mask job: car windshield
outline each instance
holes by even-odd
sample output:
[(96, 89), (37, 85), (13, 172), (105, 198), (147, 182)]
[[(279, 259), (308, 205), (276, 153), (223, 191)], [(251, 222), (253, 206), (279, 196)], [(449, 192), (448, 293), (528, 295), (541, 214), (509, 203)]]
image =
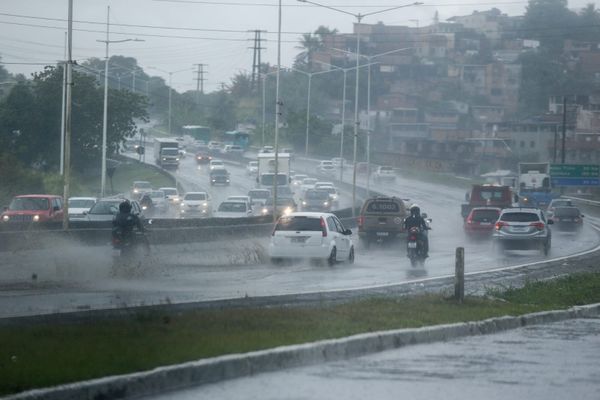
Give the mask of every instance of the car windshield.
[(391, 167), (381, 167), (380, 170), (382, 172), (393, 172), (393, 168)]
[(313, 185), (318, 181), (315, 179), (311, 178), (307, 178), (303, 180), (302, 184), (305, 185)]
[(178, 193), (177, 189), (171, 188), (162, 188), (164, 189), (160, 189), (167, 195), (178, 195)]
[(49, 203), (48, 199), (44, 198), (22, 197), (20, 198), (14, 198), (11, 202), (9, 206), (9, 210), (14, 211), (22, 211), (45, 210), (49, 210)]
[(151, 189), (152, 187), (150, 183), (148, 182), (135, 182), (133, 186), (139, 189)]
[(256, 167), (258, 166), (258, 162), (254, 161), (250, 162), (248, 164), (249, 167)]
[(554, 207), (569, 207), (573, 205), (571, 201), (572, 200), (553, 200), (551, 204), (553, 208)]
[(100, 201), (95, 204), (91, 209), (89, 214), (99, 215), (114, 214), (118, 213), (119, 205), (123, 200), (111, 200), (109, 201)]
[(580, 211), (578, 208), (574, 207), (559, 207), (554, 210), (554, 216), (557, 217), (579, 217), (580, 215)]
[(223, 212), (246, 212), (246, 203), (244, 202), (224, 202), (219, 205), (218, 211)]
[(165, 198), (165, 193), (162, 191), (153, 191), (149, 193), (149, 196), (154, 199)]
[(474, 210), (472, 214), (472, 221), (479, 222), (494, 222), (497, 220), (500, 213), (500, 210)]
[(72, 208), (86, 208), (90, 209), (95, 203), (95, 200), (91, 199), (70, 199), (68, 203), (69, 207)]
[(501, 215), (500, 220), (507, 222), (534, 222), (539, 221), (539, 217), (536, 213), (528, 212), (508, 212)]
[[(277, 201), (277, 205), (280, 206), (295, 206), (293, 199), (285, 198), (278, 198)], [(272, 198), (268, 198), (265, 203), (266, 206), (272, 206), (273, 204), (273, 198), (271, 197)]]
[(505, 190), (499, 188), (497, 189), (493, 189), (489, 188), (491, 189), (483, 189), (478, 192), (479, 199), (482, 200), (503, 200), (505, 195)]
[[(261, 184), (267, 186), (273, 186), (274, 182), (274, 179), (275, 175), (273, 174), (267, 173), (269, 174), (263, 174), (261, 177)], [(279, 186), (286, 185), (288, 182), (287, 175), (283, 174), (278, 174), (277, 179), (277, 185)]]
[(216, 169), (210, 172), (212, 176), (218, 175), (222, 175), (224, 176), (228, 175), (228, 171), (225, 169)]
[(213, 161), (215, 160), (211, 161), (211, 165), (214, 166), (221, 166), (225, 164), (221, 161)]
[(335, 194), (337, 193), (336, 189), (332, 187), (322, 186), (323, 187), (318, 187), (317, 190), (320, 191), (330, 194)]
[(206, 200), (206, 194), (204, 193), (189, 193), (185, 195), (184, 200), (192, 201), (197, 200), (199, 201)]
[(321, 219), (316, 217), (296, 216), (289, 217), (284, 217), (280, 218), (275, 228), (276, 231), (322, 231), (321, 223)]
[(248, 194), (251, 198), (256, 199), (264, 199), (269, 198), (270, 194), (270, 192), (268, 191), (264, 191), (258, 190), (256, 191), (250, 191)]
[(379, 200), (377, 201), (373, 201), (368, 204), (366, 210), (367, 212), (376, 213), (396, 213), (400, 212), (400, 207), (397, 202), (391, 201)]
[(327, 192), (319, 190), (312, 190), (306, 192), (306, 199), (315, 200), (327, 199), (329, 196)]
[(178, 156), (179, 154), (179, 150), (176, 148), (163, 148), (161, 152), (163, 156)]

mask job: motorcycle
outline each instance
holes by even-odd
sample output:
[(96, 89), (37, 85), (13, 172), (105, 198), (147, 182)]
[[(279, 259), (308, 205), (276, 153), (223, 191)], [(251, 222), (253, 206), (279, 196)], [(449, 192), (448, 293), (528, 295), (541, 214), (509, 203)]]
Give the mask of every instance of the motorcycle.
[(120, 275), (135, 276), (139, 271), (134, 270), (141, 268), (143, 260), (150, 255), (150, 246), (147, 236), (142, 232), (136, 230), (128, 234), (124, 235), (118, 230), (113, 230), (112, 237), (112, 246), (114, 250), (113, 256), (113, 266), (112, 275)]
[(425, 249), (425, 244), (421, 238), (421, 229), (417, 227), (411, 227), (408, 232), (407, 239), (407, 256), (410, 260), (411, 266), (415, 267), (423, 264), (426, 258)]

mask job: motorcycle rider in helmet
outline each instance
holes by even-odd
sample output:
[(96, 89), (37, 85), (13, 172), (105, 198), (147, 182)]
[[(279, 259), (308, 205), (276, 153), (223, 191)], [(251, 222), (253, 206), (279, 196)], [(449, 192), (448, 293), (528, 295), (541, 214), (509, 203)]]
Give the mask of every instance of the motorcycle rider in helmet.
[(424, 251), (425, 257), (428, 257), (428, 252), (429, 248), (428, 237), (427, 231), (430, 229), (427, 222), (421, 215), (419, 205), (413, 204), (410, 208), (410, 215), (404, 221), (404, 226), (406, 231), (413, 227), (419, 228), (420, 234), (420, 239), (424, 245)]
[(116, 214), (113, 220), (113, 236), (118, 236), (118, 239), (123, 240), (134, 240), (134, 228), (137, 228), (139, 232), (144, 232), (144, 228), (138, 216), (131, 213), (132, 206), (128, 200), (125, 200), (119, 204), (119, 213)]

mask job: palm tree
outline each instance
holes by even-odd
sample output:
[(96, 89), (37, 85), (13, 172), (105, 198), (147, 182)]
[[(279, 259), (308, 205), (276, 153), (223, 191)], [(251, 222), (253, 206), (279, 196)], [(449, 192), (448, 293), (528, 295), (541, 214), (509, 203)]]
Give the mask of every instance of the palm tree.
[(309, 65), (312, 60), (313, 54), (318, 51), (322, 48), (322, 44), (321, 40), (318, 36), (307, 33), (302, 35), (300, 39), (300, 45), (295, 48), (302, 50), (295, 58), (295, 65)]

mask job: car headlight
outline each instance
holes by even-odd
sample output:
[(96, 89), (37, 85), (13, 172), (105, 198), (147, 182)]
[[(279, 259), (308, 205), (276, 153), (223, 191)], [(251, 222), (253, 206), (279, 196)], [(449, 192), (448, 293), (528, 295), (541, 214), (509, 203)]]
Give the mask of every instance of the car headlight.
[(185, 213), (185, 210), (183, 209), (182, 208), (181, 213)]
[(166, 161), (168, 159), (166, 158), (162, 158), (163, 161)]
[(330, 203), (326, 201), (322, 204), (324, 204), (324, 206), (328, 206), (329, 204)]
[(228, 179), (225, 181), (228, 183), (231, 181)]
[(268, 213), (268, 209), (267, 208), (263, 208), (262, 211), (263, 214), (267, 214)]
[(307, 204), (306, 201), (302, 201), (302, 205), (306, 205)]
[(179, 161), (180, 159), (181, 158), (176, 158), (176, 161)]
[(6, 215), (5, 214), (2, 218), (2, 219), (4, 222), (8, 222), (10, 220), (10, 216)]
[(339, 197), (337, 195), (333, 195), (331, 196), (333, 200), (335, 200)]
[(34, 215), (33, 217), (33, 221), (36, 222), (38, 222), (40, 220), (40, 216), (38, 215)]
[(182, 201), (180, 204), (181, 207), (184, 207), (185, 205), (184, 201), (183, 203)]
[(285, 216), (286, 215), (289, 215), (292, 211), (293, 210), (289, 207), (286, 207), (284, 211)]
[(139, 193), (139, 189), (134, 189), (133, 192), (135, 193)]
[(208, 205), (208, 203), (206, 202), (202, 204), (203, 207), (207, 207)]
[(216, 182), (216, 180), (214, 179), (212, 179), (212, 182)]

